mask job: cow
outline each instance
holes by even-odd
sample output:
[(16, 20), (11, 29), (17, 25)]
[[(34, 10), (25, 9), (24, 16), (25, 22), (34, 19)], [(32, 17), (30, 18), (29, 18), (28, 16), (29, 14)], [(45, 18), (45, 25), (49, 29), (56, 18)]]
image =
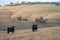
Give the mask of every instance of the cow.
[(7, 30), (8, 35), (10, 31), (11, 32), (14, 33), (15, 27), (16, 26), (11, 26), (13, 27), (8, 27)]
[(32, 31), (34, 31), (32, 32), (37, 31), (38, 27), (37, 28), (37, 24), (33, 24), (32, 27)]

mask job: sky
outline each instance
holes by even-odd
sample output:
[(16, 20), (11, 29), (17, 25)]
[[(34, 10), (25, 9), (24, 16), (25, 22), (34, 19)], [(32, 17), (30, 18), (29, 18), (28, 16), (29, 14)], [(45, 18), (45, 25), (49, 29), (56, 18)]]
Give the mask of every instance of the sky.
[(23, 1), (30, 2), (37, 2), (35, 1), (40, 2), (38, 1), (43, 2), (60, 2), (60, 0), (0, 0), (0, 5), (9, 4), (11, 1), (15, 3), (18, 1), (19, 1), (19, 3)]

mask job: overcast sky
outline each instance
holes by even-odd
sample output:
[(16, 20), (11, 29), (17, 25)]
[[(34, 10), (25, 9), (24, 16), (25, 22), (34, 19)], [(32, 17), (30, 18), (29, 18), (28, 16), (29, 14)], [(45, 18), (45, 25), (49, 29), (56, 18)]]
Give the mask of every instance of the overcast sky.
[(20, 2), (23, 1), (30, 2), (34, 2), (38, 1), (39, 3), (39, 1), (42, 2), (58, 2), (59, 1), (60, 3), (60, 0), (0, 0), (0, 5), (9, 4), (11, 1), (15, 3), (18, 1)]

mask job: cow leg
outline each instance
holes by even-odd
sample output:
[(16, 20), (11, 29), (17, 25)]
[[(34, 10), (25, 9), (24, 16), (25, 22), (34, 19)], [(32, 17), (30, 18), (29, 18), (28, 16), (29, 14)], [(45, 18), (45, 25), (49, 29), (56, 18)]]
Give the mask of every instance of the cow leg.
[(14, 33), (14, 31), (11, 32)]
[(9, 35), (9, 30), (7, 32)]
[(33, 33), (35, 30), (36, 29), (32, 29)]
[(10, 31), (13, 33), (14, 33), (14, 30)]
[(36, 30), (37, 32), (37, 27)]

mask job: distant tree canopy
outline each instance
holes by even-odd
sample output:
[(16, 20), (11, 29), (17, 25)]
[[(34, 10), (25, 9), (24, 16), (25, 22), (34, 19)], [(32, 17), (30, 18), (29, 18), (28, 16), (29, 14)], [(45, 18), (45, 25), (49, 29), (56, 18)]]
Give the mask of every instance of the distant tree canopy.
[(56, 3), (56, 6), (59, 6), (60, 3), (58, 3), (60, 2)]
[(13, 6), (17, 6), (20, 5), (19, 1), (16, 2), (16, 4), (15, 2)]
[(14, 3), (12, 2), (10, 2), (10, 5), (14, 5)]
[(1, 4), (0, 7), (2, 6)]
[(60, 2), (28, 2), (22, 1), (20, 4), (19, 1), (15, 2), (17, 3), (11, 2), (8, 4), (4, 6), (15, 6), (20, 5), (31, 4), (31, 5), (34, 4), (56, 4), (54, 5), (59, 6)]
[(24, 1), (22, 1), (21, 4), (26, 4), (26, 2)]

